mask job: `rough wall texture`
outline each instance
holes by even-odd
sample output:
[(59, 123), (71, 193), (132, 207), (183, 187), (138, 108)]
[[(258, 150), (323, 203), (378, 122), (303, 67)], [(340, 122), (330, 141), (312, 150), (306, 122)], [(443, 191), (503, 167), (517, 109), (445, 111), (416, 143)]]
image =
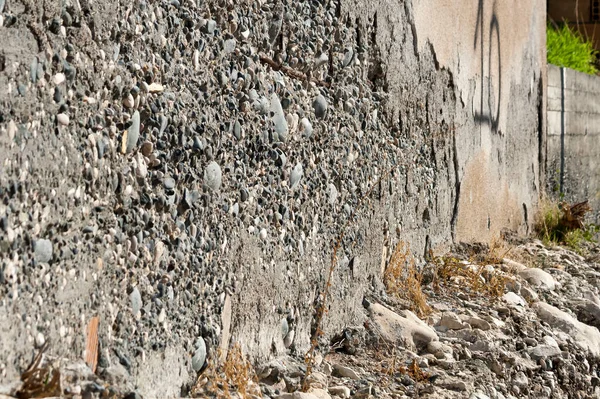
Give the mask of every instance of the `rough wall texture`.
[[(545, 2), (511, 2), (390, 1), (290, 2), (184, 1), (162, 2), (128, 1), (62, 2), (60, 6), (23, 0), (8, 0), (2, 12), (0, 55), (1, 234), (3, 275), (0, 296), (0, 381), (10, 382), (26, 364), (40, 334), (52, 343), (52, 355), (82, 357), (85, 325), (91, 316), (100, 315), (101, 371), (116, 373), (119, 368), (146, 397), (175, 396), (193, 380), (192, 356), (201, 337), (211, 349), (237, 340), (257, 362), (286, 351), (302, 354), (308, 346), (315, 308), (329, 268), (334, 241), (345, 230), (323, 329), (328, 333), (362, 322), (362, 297), (381, 294), (382, 264), (398, 240), (407, 241), (418, 256), (462, 240), (489, 241), (505, 227), (526, 232), (538, 197), (540, 140), (543, 103)], [(313, 78), (313, 84), (261, 62), (260, 53)]]
[(420, 48), (426, 48), (431, 42), (440, 64), (452, 71), (459, 102), (456, 109), (458, 174), (460, 193), (456, 230), (456, 240), (489, 239), (505, 227), (528, 232), (540, 187), (539, 166), (543, 153), (541, 132), (545, 129), (543, 120), (545, 68), (545, 2), (493, 1), (481, 1), (462, 4), (458, 11), (455, 3), (450, 1), (433, 2), (421, 1), (416, 8), (417, 31)]
[[(597, 77), (564, 68), (564, 83), (561, 83), (561, 68), (553, 65), (548, 65), (548, 191), (558, 197), (560, 190), (562, 173), (564, 199), (570, 202), (589, 200), (592, 210), (590, 221), (600, 223), (600, 81)], [(563, 131), (562, 120), (564, 117), (564, 140), (560, 138)], [(564, 92), (564, 103), (562, 100)]]

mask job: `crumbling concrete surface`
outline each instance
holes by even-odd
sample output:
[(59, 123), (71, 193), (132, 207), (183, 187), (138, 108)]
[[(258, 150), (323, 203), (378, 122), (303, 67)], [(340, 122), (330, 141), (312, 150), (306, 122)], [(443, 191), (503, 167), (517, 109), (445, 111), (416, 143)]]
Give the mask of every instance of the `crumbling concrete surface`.
[(539, 156), (543, 128), (544, 2), (487, 2), (391, 1), (123, 1), (51, 1), (0, 0), (0, 255), (0, 385), (17, 380), (36, 349), (48, 341), (52, 356), (85, 359), (86, 326), (93, 316), (100, 317), (98, 373), (122, 379), (146, 397), (172, 397), (186, 392), (209, 355), (235, 341), (256, 361), (285, 353), (302, 355), (309, 345), (315, 310), (329, 270), (334, 243), (343, 231), (323, 328), (327, 334), (365, 319), (363, 294), (382, 292), (381, 268), (396, 242), (407, 241), (418, 256), (445, 248), (454, 241), (492, 239), (503, 227), (528, 232), (539, 189)]

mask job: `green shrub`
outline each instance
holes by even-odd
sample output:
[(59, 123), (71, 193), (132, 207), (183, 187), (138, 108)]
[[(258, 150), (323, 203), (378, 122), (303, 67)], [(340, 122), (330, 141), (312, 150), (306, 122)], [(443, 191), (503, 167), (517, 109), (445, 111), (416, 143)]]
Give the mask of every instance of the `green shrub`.
[(576, 31), (570, 28), (566, 21), (561, 27), (555, 28), (552, 24), (548, 24), (547, 29), (547, 58), (548, 62), (555, 65), (569, 68), (590, 74), (596, 74), (598, 71), (595, 65), (597, 53), (591, 42), (586, 40)]

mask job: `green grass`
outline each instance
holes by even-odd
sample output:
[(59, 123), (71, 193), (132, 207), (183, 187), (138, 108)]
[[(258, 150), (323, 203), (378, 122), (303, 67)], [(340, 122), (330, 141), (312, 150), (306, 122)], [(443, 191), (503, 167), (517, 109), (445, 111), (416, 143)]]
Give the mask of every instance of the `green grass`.
[(535, 229), (538, 236), (546, 246), (551, 246), (558, 244), (563, 244), (579, 254), (584, 253), (585, 243), (598, 243), (597, 235), (600, 231), (600, 227), (593, 224), (588, 224), (579, 229), (570, 230), (565, 227), (562, 222), (563, 213), (560, 208), (558, 203), (545, 199), (540, 201)]
[(578, 32), (570, 28), (569, 24), (565, 23), (556, 29), (551, 23), (547, 27), (547, 58), (548, 62), (555, 65), (569, 68), (589, 74), (597, 74), (598, 70), (595, 66), (597, 52), (590, 41), (585, 40)]

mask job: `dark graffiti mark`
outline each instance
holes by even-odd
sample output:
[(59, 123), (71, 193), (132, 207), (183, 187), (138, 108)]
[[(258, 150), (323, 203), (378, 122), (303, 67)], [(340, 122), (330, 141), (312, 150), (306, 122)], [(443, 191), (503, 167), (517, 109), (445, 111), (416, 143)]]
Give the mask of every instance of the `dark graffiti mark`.
[[(474, 38), (474, 50), (480, 49), (480, 109), (475, 112), (475, 120), (479, 123), (489, 125), (493, 132), (498, 132), (499, 119), (500, 115), (501, 91), (502, 80), (501, 77), (501, 58), (500, 27), (498, 18), (496, 14), (496, 4), (494, 1), (492, 14), (488, 29), (489, 49), (484, 49), (484, 31), (485, 27), (484, 4), (484, 0), (479, 0), (478, 4), (477, 23)], [(492, 66), (495, 59), (497, 62), (497, 70), (495, 76), (493, 76)], [(484, 63), (487, 51), (487, 70)]]

